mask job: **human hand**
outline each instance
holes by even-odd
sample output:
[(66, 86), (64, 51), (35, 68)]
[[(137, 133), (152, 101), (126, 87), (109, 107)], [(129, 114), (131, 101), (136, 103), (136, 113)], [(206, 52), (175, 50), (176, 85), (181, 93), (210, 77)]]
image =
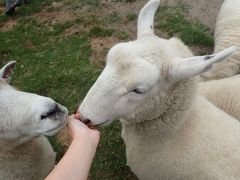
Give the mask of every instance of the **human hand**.
[(86, 141), (91, 143), (91, 145), (96, 146), (98, 145), (100, 138), (100, 133), (99, 131), (95, 129), (91, 129), (87, 127), (84, 123), (81, 122), (75, 114), (74, 114), (68, 117), (68, 129), (70, 136), (74, 139), (72, 140), (78, 139), (82, 139), (86, 140)]

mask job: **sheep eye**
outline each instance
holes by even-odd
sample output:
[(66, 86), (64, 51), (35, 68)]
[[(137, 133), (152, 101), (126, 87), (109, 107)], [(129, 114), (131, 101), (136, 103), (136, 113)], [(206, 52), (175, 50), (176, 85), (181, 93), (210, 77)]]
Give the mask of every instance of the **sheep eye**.
[(142, 89), (138, 88), (135, 89), (131, 91), (137, 94), (142, 94), (146, 93), (146, 91)]

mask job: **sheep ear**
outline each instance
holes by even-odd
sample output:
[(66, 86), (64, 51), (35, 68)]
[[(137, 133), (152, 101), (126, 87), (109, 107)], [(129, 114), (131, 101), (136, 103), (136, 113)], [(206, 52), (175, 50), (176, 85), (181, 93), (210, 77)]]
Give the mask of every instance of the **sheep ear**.
[(221, 62), (221, 61), (226, 59), (230, 56), (236, 51), (236, 47), (230, 47), (220, 52), (215, 54), (202, 56), (198, 56), (187, 58), (177, 58), (173, 60), (169, 67), (167, 72), (168, 72), (167, 78), (178, 81), (179, 80), (188, 78), (193, 76), (198, 75), (211, 69), (211, 68), (214, 63)]
[(16, 64), (16, 61), (12, 61), (7, 64), (1, 69), (0, 70), (0, 78), (2, 78), (6, 80), (8, 80), (9, 79), (12, 72)]
[(138, 38), (141, 38), (143, 35), (148, 34), (153, 34), (154, 32), (154, 18), (155, 12), (156, 12), (160, 2), (160, 0), (150, 0), (141, 10), (138, 17), (138, 35), (137, 33)]

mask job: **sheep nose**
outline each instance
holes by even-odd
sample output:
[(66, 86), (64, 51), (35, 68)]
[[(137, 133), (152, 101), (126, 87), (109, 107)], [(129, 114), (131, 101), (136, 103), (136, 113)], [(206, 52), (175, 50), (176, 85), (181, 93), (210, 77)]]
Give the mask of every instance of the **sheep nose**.
[(80, 112), (80, 118), (81, 122), (82, 122), (86, 124), (90, 124), (91, 123), (91, 119), (90, 121), (87, 117), (86, 119)]
[(83, 119), (80, 120), (85, 124), (91, 124), (91, 121), (88, 119), (81, 120)]

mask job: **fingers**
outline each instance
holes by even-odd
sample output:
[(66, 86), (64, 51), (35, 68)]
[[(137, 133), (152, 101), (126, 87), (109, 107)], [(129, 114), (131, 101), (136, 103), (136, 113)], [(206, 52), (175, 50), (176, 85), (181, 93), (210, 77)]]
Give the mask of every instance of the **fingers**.
[(75, 114), (68, 116), (68, 126), (67, 124), (69, 134), (73, 139), (75, 138), (79, 139), (80, 138), (86, 137), (91, 139), (96, 143), (94, 144), (98, 144), (98, 142), (100, 138), (100, 133), (97, 129), (93, 129), (89, 128), (86, 124), (82, 123), (80, 120), (76, 119), (76, 115)]
[(80, 120), (80, 114), (79, 109), (76, 114), (76, 118)]
[(73, 115), (68, 116), (68, 119), (77, 119), (75, 114), (71, 114)]
[(68, 119), (68, 123), (73, 124), (73, 123), (76, 124), (74, 123), (81, 124), (85, 125), (85, 124), (81, 122), (81, 121), (77, 119), (75, 114), (73, 114), (69, 116)]
[(83, 128), (88, 127), (87, 125), (82, 122), (78, 119), (77, 120), (76, 114), (73, 114), (68, 117), (68, 122), (69, 126), (72, 126), (70, 127), (74, 126), (78, 126)]
[(80, 114), (78, 110), (77, 114), (73, 114), (68, 117), (68, 125), (70, 122), (71, 126), (73, 124), (81, 124), (81, 126), (87, 127), (89, 129), (98, 131), (94, 125), (89, 124), (82, 122), (78, 116)]

